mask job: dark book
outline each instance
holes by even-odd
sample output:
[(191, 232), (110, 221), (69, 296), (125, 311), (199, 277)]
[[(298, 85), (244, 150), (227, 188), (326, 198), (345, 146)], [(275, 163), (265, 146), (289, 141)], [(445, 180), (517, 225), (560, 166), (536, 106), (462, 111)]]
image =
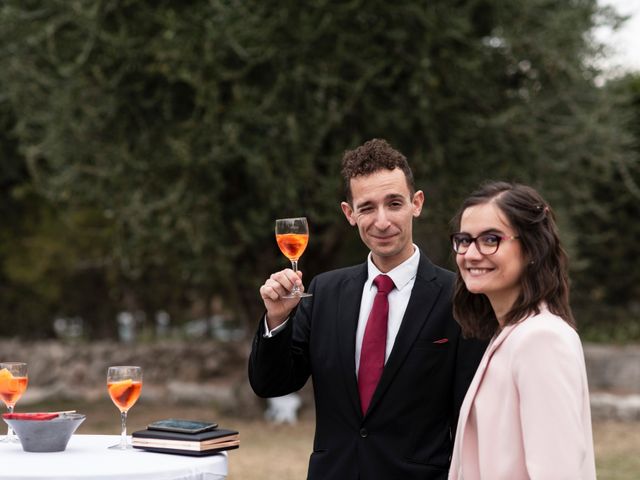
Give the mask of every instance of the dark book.
[(132, 433), (132, 443), (133, 447), (147, 450), (168, 453), (176, 453), (192, 455), (200, 455), (211, 454), (226, 450), (234, 449), (239, 447), (239, 433), (234, 430), (217, 428), (215, 429), (198, 433), (181, 433), (150, 429), (141, 430)]
[(207, 422), (169, 418), (171, 419), (166, 419), (155, 421), (149, 424), (147, 428), (151, 430), (159, 430), (193, 434), (202, 432), (212, 430), (218, 427), (217, 422)]
[(179, 449), (138, 446), (137, 447), (134, 443), (133, 447), (137, 449), (143, 450), (149, 452), (161, 453), (166, 454), (181, 455), (199, 457), (209, 456), (213, 455), (217, 455), (224, 451), (231, 450), (239, 448), (239, 444), (234, 446), (220, 447), (207, 450), (199, 451)]

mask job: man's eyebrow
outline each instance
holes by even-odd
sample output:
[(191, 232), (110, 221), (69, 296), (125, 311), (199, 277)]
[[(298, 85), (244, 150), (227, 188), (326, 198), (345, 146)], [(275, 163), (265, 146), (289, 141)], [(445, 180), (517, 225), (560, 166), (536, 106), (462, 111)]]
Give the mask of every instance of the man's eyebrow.
[(401, 194), (397, 193), (393, 193), (386, 196), (385, 195), (385, 200), (405, 199), (405, 196)]
[(361, 203), (357, 204), (354, 205), (355, 209), (360, 209), (364, 207), (372, 205), (372, 201), (368, 200), (366, 200)]
[[(393, 193), (386, 195), (382, 201), (387, 202), (395, 200), (406, 200), (405, 196), (399, 193)], [(370, 200), (366, 200), (361, 203), (353, 205), (355, 209), (360, 209), (366, 207), (371, 206), (374, 202)]]

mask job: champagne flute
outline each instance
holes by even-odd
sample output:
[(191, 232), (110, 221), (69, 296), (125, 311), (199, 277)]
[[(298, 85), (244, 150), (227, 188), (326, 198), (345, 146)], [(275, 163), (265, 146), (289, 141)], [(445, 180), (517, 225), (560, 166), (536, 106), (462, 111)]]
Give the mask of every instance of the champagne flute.
[(121, 413), (121, 438), (119, 444), (107, 448), (113, 449), (124, 450), (132, 448), (131, 444), (127, 442), (126, 427), (126, 422), (128, 410), (135, 404), (141, 394), (142, 384), (142, 368), (138, 366), (112, 366), (108, 368), (107, 377), (107, 386), (110, 397)]
[[(297, 272), (297, 263), (307, 246), (309, 237), (308, 223), (306, 217), (291, 218), (277, 219), (275, 223), (275, 233), (277, 243), (281, 251), (291, 262), (293, 271)], [(295, 284), (292, 290), (289, 294), (282, 296), (285, 298), (310, 297), (312, 294), (302, 292), (298, 286)]]
[[(26, 389), (28, 383), (27, 364), (20, 362), (4, 362), (0, 364), (0, 396), (7, 407), (9, 413), (13, 413), (14, 407)], [(6, 436), (1, 442), (17, 443), (19, 441), (10, 425)]]

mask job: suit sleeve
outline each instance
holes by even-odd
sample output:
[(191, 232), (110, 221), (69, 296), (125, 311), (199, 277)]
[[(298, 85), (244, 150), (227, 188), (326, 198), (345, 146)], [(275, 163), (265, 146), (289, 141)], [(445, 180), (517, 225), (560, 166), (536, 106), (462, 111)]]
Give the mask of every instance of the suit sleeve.
[[(266, 398), (285, 395), (299, 390), (304, 386), (310, 375), (309, 348), (310, 314), (314, 297), (310, 297), (301, 301), (284, 328), (275, 335), (269, 338), (264, 338), (264, 324), (261, 320), (253, 340), (248, 369), (249, 379), (250, 384), (256, 395)], [(308, 291), (313, 292), (314, 288), (313, 280)]]
[(514, 381), (519, 392), (521, 424), (527, 470), (532, 480), (553, 478), (560, 479), (575, 478), (576, 472), (580, 472), (587, 455), (587, 439), (585, 433), (584, 404), (588, 397), (581, 346), (574, 332), (565, 332), (546, 329), (532, 331), (522, 339), (514, 351), (513, 364)]

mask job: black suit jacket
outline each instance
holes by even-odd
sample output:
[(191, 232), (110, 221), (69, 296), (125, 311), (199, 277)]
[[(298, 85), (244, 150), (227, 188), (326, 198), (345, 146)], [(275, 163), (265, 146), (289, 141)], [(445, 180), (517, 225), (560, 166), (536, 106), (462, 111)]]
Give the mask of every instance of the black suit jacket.
[(454, 274), (433, 265), (422, 252), (417, 276), (399, 332), (366, 415), (361, 412), (355, 370), (355, 338), (363, 287), (367, 277), (367, 264), (328, 272), (315, 277), (308, 288), (314, 297), (302, 299), (295, 313), (282, 331), (270, 338), (263, 338), (263, 320), (255, 337), (249, 363), (249, 380), (256, 394), (263, 397), (279, 396), (299, 390), (312, 377), (316, 410), (316, 429), (308, 476), (310, 480), (379, 480), (446, 479), (458, 414), (465, 393), (485, 348), (485, 343), (462, 339), (459, 327), (452, 317), (451, 299)]

